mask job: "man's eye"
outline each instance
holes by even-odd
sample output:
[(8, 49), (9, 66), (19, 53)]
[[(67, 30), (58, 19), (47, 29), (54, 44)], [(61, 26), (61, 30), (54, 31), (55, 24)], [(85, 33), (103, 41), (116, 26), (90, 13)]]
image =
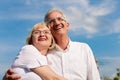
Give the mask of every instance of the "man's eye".
[(63, 20), (63, 19), (59, 17), (58, 19), (59, 21)]
[(48, 22), (51, 23), (55, 21), (54, 19), (53, 19)]

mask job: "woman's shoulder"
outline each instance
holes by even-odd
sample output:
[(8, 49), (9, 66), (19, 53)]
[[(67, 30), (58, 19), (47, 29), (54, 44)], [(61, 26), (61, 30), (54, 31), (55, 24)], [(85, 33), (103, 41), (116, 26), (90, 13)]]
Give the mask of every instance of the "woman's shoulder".
[(21, 48), (21, 52), (29, 53), (40, 52), (32, 45), (25, 45)]
[(21, 48), (24, 49), (25, 47), (25, 49), (29, 48), (33, 48), (35, 46), (31, 45), (25, 45)]
[(36, 50), (36, 48), (32, 45), (25, 45), (20, 49), (23, 50), (27, 50), (31, 51), (32, 50)]

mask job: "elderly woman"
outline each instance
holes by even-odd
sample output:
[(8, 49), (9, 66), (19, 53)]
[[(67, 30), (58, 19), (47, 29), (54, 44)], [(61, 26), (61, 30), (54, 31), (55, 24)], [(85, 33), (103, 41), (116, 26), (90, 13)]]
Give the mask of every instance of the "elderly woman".
[[(47, 64), (47, 60), (45, 55), (46, 55), (48, 50), (53, 48), (55, 44), (54, 41), (54, 40), (49, 29), (46, 25), (45, 23), (39, 23), (35, 25), (34, 26), (28, 37), (26, 41), (27, 43), (27, 45), (23, 46), (17, 57), (15, 59), (13, 63), (12, 68), (13, 68), (15, 72), (14, 75), (21, 75), (21, 80), (66, 80), (66, 79), (60, 76), (53, 72)], [(32, 76), (33, 75), (35, 76)]]

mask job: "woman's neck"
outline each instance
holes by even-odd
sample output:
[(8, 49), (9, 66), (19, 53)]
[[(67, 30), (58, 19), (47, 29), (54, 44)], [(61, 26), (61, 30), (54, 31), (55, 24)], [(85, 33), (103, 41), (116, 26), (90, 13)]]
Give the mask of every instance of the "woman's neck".
[(47, 54), (48, 48), (44, 47), (46, 48), (39, 46), (35, 46), (41, 54), (45, 56)]
[(41, 54), (45, 56), (46, 56), (48, 49), (47, 50), (43, 49), (44, 50), (40, 50)]

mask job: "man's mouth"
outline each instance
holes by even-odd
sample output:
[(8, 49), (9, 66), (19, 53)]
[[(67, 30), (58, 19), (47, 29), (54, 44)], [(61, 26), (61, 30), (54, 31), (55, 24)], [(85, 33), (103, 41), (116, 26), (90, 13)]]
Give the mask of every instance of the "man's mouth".
[(59, 25), (60, 26), (56, 26), (52, 29), (56, 30), (59, 30), (63, 28), (63, 26)]

